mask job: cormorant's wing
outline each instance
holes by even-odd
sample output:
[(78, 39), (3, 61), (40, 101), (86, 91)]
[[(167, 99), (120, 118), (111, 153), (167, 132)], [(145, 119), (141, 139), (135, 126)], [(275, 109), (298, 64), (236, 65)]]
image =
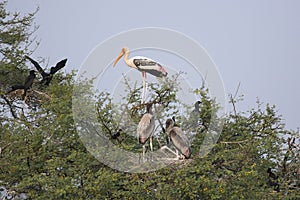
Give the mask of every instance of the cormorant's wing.
[(43, 78), (49, 75), (49, 74), (46, 73), (37, 62), (28, 56), (24, 56), (31, 61), (31, 62), (36, 68), (42, 76)]
[(19, 89), (24, 89), (24, 85), (18, 85), (20, 84), (11, 86), (11, 90), (10, 90), (5, 94), (7, 94)]
[(50, 71), (50, 75), (51, 73), (52, 75), (56, 73), (56, 72), (64, 67), (67, 61), (67, 59), (63, 59), (65, 60), (61, 60), (61, 61), (57, 63), (55, 67), (51, 67)]

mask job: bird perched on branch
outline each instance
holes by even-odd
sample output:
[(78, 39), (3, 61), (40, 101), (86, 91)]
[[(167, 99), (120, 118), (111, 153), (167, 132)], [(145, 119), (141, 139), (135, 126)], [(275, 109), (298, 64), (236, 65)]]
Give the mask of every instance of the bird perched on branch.
[(192, 112), (191, 113), (192, 116), (196, 116), (194, 115), (199, 116), (200, 112), (200, 107), (201, 101), (196, 101), (194, 105), (194, 108)]
[(189, 128), (196, 129), (199, 125), (200, 111), (200, 107), (201, 101), (196, 101), (194, 105), (194, 109), (192, 111), (190, 115), (189, 124)]
[(176, 153), (178, 158), (180, 157), (178, 154), (178, 149), (182, 155), (184, 155), (185, 158), (190, 158), (191, 154), (191, 150), (189, 141), (188, 139), (182, 130), (178, 127), (173, 124), (175, 123), (173, 119), (167, 119), (166, 121), (166, 125), (165, 129), (166, 133), (170, 138), (172, 142), (176, 149)]
[(268, 184), (271, 186), (273, 186), (275, 191), (279, 192), (280, 190), (279, 188), (278, 177), (273, 171), (272, 173), (272, 169), (270, 167), (267, 169), (268, 177)]
[(19, 85), (15, 85), (11, 86), (11, 90), (10, 90), (5, 94), (8, 94), (14, 91), (22, 89), (23, 90), (24, 89), (24, 85), (17, 84)]
[(124, 54), (124, 60), (126, 64), (130, 67), (138, 70), (142, 72), (143, 82), (142, 101), (143, 104), (145, 100), (145, 93), (147, 92), (148, 84), (146, 77), (146, 73), (148, 73), (154, 76), (158, 77), (162, 77), (167, 76), (167, 72), (164, 67), (155, 61), (149, 58), (141, 56), (136, 56), (129, 59), (128, 57), (130, 53), (130, 52), (129, 48), (125, 47), (124, 47), (114, 63), (113, 65), (114, 67)]
[(151, 108), (152, 108), (152, 104), (147, 104), (147, 111), (142, 117), (137, 127), (137, 134), (138, 142), (143, 145), (143, 157), (144, 159), (145, 151), (146, 149), (145, 144), (148, 140), (150, 137), (150, 147), (151, 151), (153, 151), (152, 140), (152, 135), (154, 131), (155, 125), (154, 115), (153, 114)]
[(27, 90), (32, 87), (33, 82), (36, 77), (35, 71), (34, 70), (30, 70), (30, 74), (29, 75), (26, 79), (24, 83), (24, 92), (22, 98), (22, 100), (24, 100), (26, 96)]
[(119, 129), (118, 131), (113, 134), (112, 134), (111, 138), (113, 139), (117, 139), (120, 135), (120, 134), (122, 131), (122, 129)]
[(36, 68), (42, 76), (44, 78), (41, 81), (42, 84), (49, 85), (52, 79), (54, 74), (58, 71), (64, 67), (67, 61), (67, 59), (64, 59), (58, 62), (55, 67), (51, 67), (49, 73), (46, 73), (37, 62), (28, 56), (25, 56), (27, 59), (31, 61), (31, 62)]

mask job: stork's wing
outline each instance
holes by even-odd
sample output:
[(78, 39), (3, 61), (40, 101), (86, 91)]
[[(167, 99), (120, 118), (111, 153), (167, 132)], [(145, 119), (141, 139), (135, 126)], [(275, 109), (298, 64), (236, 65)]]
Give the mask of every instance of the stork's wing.
[(50, 71), (50, 75), (51, 73), (52, 75), (56, 73), (56, 72), (64, 67), (67, 61), (67, 59), (65, 59), (61, 60), (61, 61), (57, 63), (55, 67), (51, 67)]
[(36, 68), (42, 76), (44, 79), (45, 76), (49, 76), (48, 75), (41, 67), (37, 62), (28, 56), (25, 56), (27, 59), (31, 61), (31, 62)]
[(156, 62), (150, 59), (144, 58), (135, 58), (137, 59), (133, 59), (133, 63), (139, 68), (143, 68), (145, 66), (150, 66), (148, 67), (152, 66), (161, 65)]
[(140, 143), (144, 144), (149, 138), (153, 132), (155, 127), (154, 119), (153, 115), (152, 115), (148, 113), (144, 114), (139, 123), (137, 129), (137, 136)]
[(183, 154), (184, 154), (186, 158), (190, 157), (191, 152), (190, 148), (190, 144), (188, 139), (182, 130), (178, 127), (174, 127), (170, 132), (170, 137), (172, 142), (177, 149)]
[(165, 69), (158, 63), (148, 58), (144, 57), (135, 57), (133, 58), (133, 62), (139, 71), (144, 71), (153, 75), (153, 76), (160, 77), (167, 76), (167, 73)]

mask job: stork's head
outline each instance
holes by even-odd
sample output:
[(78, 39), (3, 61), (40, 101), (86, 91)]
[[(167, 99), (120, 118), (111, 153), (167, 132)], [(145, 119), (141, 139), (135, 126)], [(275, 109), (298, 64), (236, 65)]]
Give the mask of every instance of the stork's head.
[(147, 113), (152, 113), (151, 107), (152, 109), (152, 104), (150, 102), (148, 105), (147, 103), (146, 111), (147, 109)]
[(129, 52), (129, 48), (127, 47), (123, 47), (122, 49), (122, 53), (123, 51), (125, 55), (126, 52)]
[(115, 66), (117, 63), (125, 53), (129, 53), (129, 48), (125, 47), (123, 47), (120, 54), (118, 56), (113, 65), (115, 68)]
[(172, 118), (171, 120), (170, 118), (166, 120), (165, 129), (166, 133), (168, 134), (170, 129), (174, 126), (174, 122)]

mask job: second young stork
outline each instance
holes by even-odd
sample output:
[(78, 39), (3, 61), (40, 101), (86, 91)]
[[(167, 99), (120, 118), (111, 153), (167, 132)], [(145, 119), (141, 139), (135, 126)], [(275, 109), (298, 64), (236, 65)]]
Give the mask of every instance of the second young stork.
[(126, 64), (130, 67), (138, 70), (142, 72), (143, 82), (142, 101), (143, 104), (145, 100), (145, 94), (147, 90), (148, 85), (146, 77), (146, 73), (148, 73), (156, 77), (162, 77), (167, 76), (167, 72), (165, 68), (157, 62), (149, 58), (141, 56), (136, 56), (129, 59), (128, 57), (130, 53), (130, 52), (129, 48), (125, 47), (124, 47), (119, 55), (115, 61), (113, 65), (114, 67), (124, 54), (124, 60)]
[(184, 155), (185, 158), (190, 158), (191, 154), (191, 150), (189, 140), (181, 129), (181, 128), (174, 125), (174, 119), (167, 119), (166, 124), (165, 131), (166, 133), (170, 138), (172, 142), (176, 149), (176, 151), (177, 159), (181, 157), (178, 154), (178, 149), (182, 155)]

